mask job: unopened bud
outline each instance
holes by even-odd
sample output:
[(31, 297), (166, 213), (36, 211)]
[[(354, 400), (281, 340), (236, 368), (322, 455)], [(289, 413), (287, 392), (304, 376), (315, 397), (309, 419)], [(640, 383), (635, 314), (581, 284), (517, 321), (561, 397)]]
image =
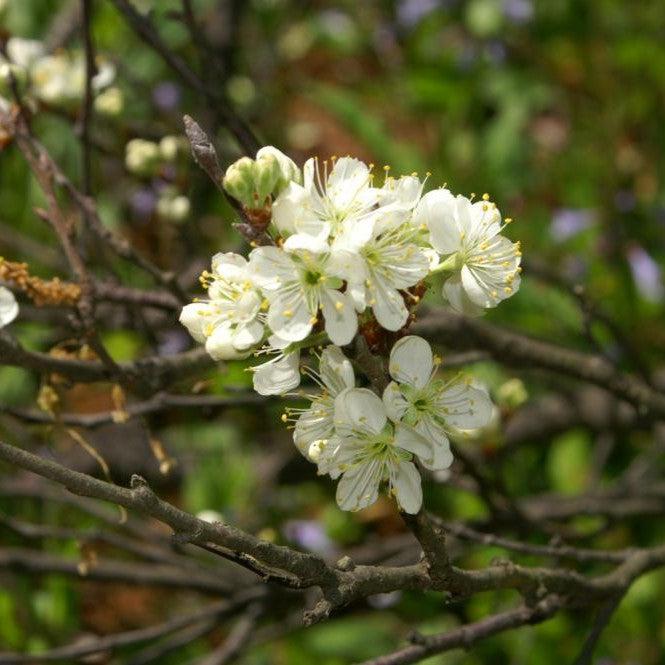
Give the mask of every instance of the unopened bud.
[(186, 196), (182, 195), (172, 196), (174, 195), (167, 195), (159, 199), (157, 206), (157, 213), (159, 217), (167, 221), (178, 223), (183, 222), (189, 215), (191, 207), (190, 201)]
[(189, 144), (184, 136), (169, 135), (162, 138), (159, 144), (160, 152), (164, 160), (171, 162), (175, 161), (179, 156), (187, 154), (189, 149)]
[(127, 143), (126, 148), (125, 164), (128, 170), (132, 173), (141, 176), (149, 176), (155, 174), (159, 166), (160, 160), (160, 152), (157, 144), (143, 139), (133, 139)]
[(254, 163), (254, 179), (256, 199), (255, 207), (261, 207), (271, 195), (280, 179), (281, 175), (279, 164), (277, 160), (273, 155), (266, 154), (258, 158)]
[(94, 107), (97, 112), (108, 117), (116, 117), (122, 112), (124, 105), (124, 99), (122, 91), (116, 87), (111, 87), (98, 95), (94, 101)]
[(247, 157), (243, 157), (229, 166), (223, 179), (222, 184), (226, 192), (241, 203), (246, 207), (250, 208), (254, 206), (253, 194), (254, 192), (254, 161)]
[(497, 391), (497, 400), (500, 404), (514, 409), (520, 406), (528, 400), (528, 393), (524, 384), (519, 378), (513, 378), (502, 384)]
[(262, 148), (258, 151), (256, 156), (258, 161), (269, 155), (275, 158), (279, 166), (279, 177), (272, 192), (273, 194), (278, 195), (292, 180), (301, 185), (302, 181), (302, 176), (300, 170), (293, 160), (276, 148), (272, 146), (267, 146)]

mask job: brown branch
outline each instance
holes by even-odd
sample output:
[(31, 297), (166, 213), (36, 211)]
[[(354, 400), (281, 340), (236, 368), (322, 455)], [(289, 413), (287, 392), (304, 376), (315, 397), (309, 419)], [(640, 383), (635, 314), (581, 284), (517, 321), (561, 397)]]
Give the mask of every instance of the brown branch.
[(544, 369), (600, 386), (636, 407), (640, 413), (650, 412), (660, 418), (665, 418), (665, 395), (653, 389), (637, 377), (619, 372), (605, 359), (558, 346), (552, 343), (532, 338), (474, 319), (447, 310), (443, 312), (431, 312), (412, 327), (413, 333), (422, 335), (433, 341), (461, 350), (482, 348), (487, 350), (497, 362), (512, 366)]
[(363, 662), (361, 665), (405, 665), (418, 662), (429, 656), (460, 648), (468, 649), (476, 643), (495, 634), (520, 627), (529, 624), (540, 623), (552, 617), (562, 606), (562, 601), (556, 596), (548, 596), (533, 607), (525, 606), (498, 614), (474, 623), (457, 628), (445, 634), (428, 637), (415, 637), (417, 643), (393, 653)]

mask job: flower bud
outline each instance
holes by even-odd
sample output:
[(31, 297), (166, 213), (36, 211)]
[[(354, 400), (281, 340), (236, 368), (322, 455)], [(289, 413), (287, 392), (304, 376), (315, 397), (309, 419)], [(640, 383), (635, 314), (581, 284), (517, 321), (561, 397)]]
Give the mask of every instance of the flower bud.
[(174, 196), (170, 194), (159, 199), (156, 210), (159, 216), (166, 221), (177, 223), (183, 222), (189, 215), (191, 207), (189, 199), (182, 195)]
[(504, 383), (498, 388), (496, 396), (500, 405), (506, 406), (514, 409), (520, 406), (528, 400), (528, 392), (523, 382), (517, 378), (513, 378)]
[(272, 146), (267, 146), (260, 149), (256, 154), (257, 161), (268, 155), (274, 157), (277, 161), (279, 166), (280, 176), (272, 193), (277, 195), (287, 186), (290, 181), (294, 181), (299, 184), (302, 184), (302, 178), (300, 170), (293, 160), (276, 148)]
[(227, 193), (248, 208), (252, 208), (254, 205), (253, 193), (255, 188), (254, 183), (254, 161), (247, 157), (242, 157), (231, 165), (228, 168), (222, 182), (224, 188)]
[(160, 152), (163, 159), (169, 162), (174, 162), (178, 157), (178, 156), (187, 154), (189, 149), (189, 145), (185, 137), (181, 136), (169, 135), (162, 138), (159, 145)]
[(155, 174), (159, 166), (160, 158), (160, 153), (158, 145), (153, 142), (141, 139), (133, 139), (127, 143), (126, 148), (125, 164), (128, 170), (135, 175), (144, 176), (149, 176)]
[(254, 168), (255, 200), (254, 207), (262, 207), (275, 189), (275, 188), (281, 177), (281, 173), (279, 163), (273, 155), (267, 154), (259, 158), (254, 163)]
[(98, 95), (94, 101), (94, 107), (97, 112), (108, 117), (116, 117), (122, 112), (124, 105), (124, 99), (122, 91), (116, 87), (111, 87)]

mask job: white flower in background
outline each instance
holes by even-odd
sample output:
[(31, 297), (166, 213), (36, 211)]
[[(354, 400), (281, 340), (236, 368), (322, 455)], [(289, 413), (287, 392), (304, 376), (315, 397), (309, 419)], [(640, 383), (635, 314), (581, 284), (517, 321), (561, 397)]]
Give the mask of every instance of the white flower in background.
[(475, 203), (461, 195), (455, 197), (446, 189), (437, 189), (424, 195), (414, 211), (414, 225), (426, 225), (429, 230), (431, 244), (444, 258), (436, 270), (450, 270), (453, 274), (444, 282), (443, 294), (454, 309), (473, 315), (481, 314), (483, 309), (496, 306), (500, 301), (513, 295), (519, 287), (521, 254), (518, 243), (513, 243), (500, 234), (505, 225), (495, 204), (487, 200), (487, 196)]
[(357, 316), (352, 302), (347, 295), (339, 290), (348, 271), (353, 257), (343, 252), (332, 252), (324, 240), (305, 234), (295, 234), (286, 241), (283, 249), (276, 247), (260, 247), (253, 250), (250, 256), (252, 273), (270, 304), (267, 318), (269, 327), (276, 335), (290, 342), (297, 342), (307, 337), (318, 320), (320, 309), (325, 321), (325, 330), (333, 343), (343, 345), (350, 343), (357, 331)]
[(11, 323), (18, 315), (19, 311), (19, 306), (13, 293), (7, 288), (0, 286), (0, 329)]
[(420, 475), (414, 463), (414, 457), (427, 460), (434, 457), (431, 443), (411, 428), (389, 422), (385, 408), (380, 398), (366, 388), (347, 388), (336, 397), (334, 408), (335, 434), (322, 446), (318, 456), (319, 474), (329, 474), (334, 478), (340, 477), (336, 497), (341, 509), (355, 511), (366, 507), (377, 501), (380, 485), (387, 482), (401, 509), (412, 514), (417, 513), (422, 504), (422, 492)]
[(250, 368), (253, 373), (253, 387), (257, 393), (265, 396), (284, 394), (297, 388), (300, 384), (301, 377), (300, 370), (300, 349), (289, 350), (290, 342), (275, 335), (271, 335), (265, 348), (254, 355), (269, 354), (275, 356), (269, 360), (259, 365)]
[[(85, 91), (85, 60), (82, 52), (62, 52), (52, 55), (48, 55), (35, 61), (31, 68), (31, 78), (33, 94), (42, 102), (58, 106), (69, 106), (79, 103), (83, 98)], [(95, 93), (99, 93), (113, 82), (115, 75), (115, 68), (113, 64), (99, 57), (96, 63), (97, 72), (92, 79), (92, 88)]]
[(431, 469), (447, 468), (453, 460), (448, 436), (457, 429), (473, 429), (485, 426), (491, 418), (492, 404), (487, 394), (458, 378), (451, 381), (435, 380), (434, 375), (438, 366), (434, 359), (430, 345), (425, 339), (415, 336), (407, 336), (397, 341), (390, 352), (389, 373), (393, 380), (386, 388), (383, 395), (383, 402), (389, 417), (395, 423), (405, 423), (431, 442), (433, 455), (431, 459), (421, 458), (424, 465)]
[(37, 40), (25, 39), (18, 37), (12, 37), (7, 41), (6, 48), (7, 56), (10, 62), (28, 70), (36, 61), (44, 56), (45, 52), (42, 42)]
[(312, 461), (316, 462), (318, 454), (334, 433), (334, 401), (337, 395), (347, 388), (355, 387), (355, 378), (353, 368), (350, 361), (346, 358), (339, 347), (331, 345), (324, 349), (321, 354), (318, 373), (307, 369), (305, 371), (323, 391), (315, 396), (306, 396), (311, 402), (311, 406), (306, 409), (287, 408), (283, 421), (293, 420), (296, 415), (294, 430), (294, 442), (301, 453)]
[[(337, 239), (332, 246), (345, 249), (351, 253), (357, 253), (360, 260), (350, 273), (348, 291), (358, 311), (362, 312), (367, 306), (371, 307), (375, 317), (381, 326), (388, 330), (395, 331), (403, 327), (407, 320), (409, 311), (404, 300), (404, 296), (400, 291), (415, 285), (429, 274), (430, 262), (427, 256), (415, 242), (413, 229), (406, 223), (383, 232), (372, 231), (370, 237), (359, 247), (355, 248), (344, 239)], [(369, 221), (368, 226), (374, 225), (377, 230), (380, 224)]]
[(204, 343), (209, 354), (216, 360), (225, 360), (246, 357), (252, 348), (261, 342), (264, 334), (263, 314), (261, 310), (262, 299), (253, 279), (246, 258), (233, 253), (219, 253), (212, 258), (212, 272), (203, 272), (202, 282), (208, 290), (208, 300), (185, 305), (179, 319), (188, 329), (190, 333), (197, 341)]

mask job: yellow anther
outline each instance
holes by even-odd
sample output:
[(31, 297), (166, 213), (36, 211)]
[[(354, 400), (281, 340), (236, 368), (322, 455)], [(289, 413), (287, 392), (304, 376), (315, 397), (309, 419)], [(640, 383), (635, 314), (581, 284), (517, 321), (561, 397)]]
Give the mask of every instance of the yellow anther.
[(288, 309), (283, 311), (283, 316), (289, 318), (293, 316), (293, 311)]
[(344, 305), (344, 303), (340, 301), (338, 301), (335, 303), (335, 307), (337, 311), (341, 311), (343, 309)]
[(485, 201), (489, 201), (490, 197), (488, 193), (483, 193), (482, 198)]
[(285, 423), (289, 420), (288, 419), (287, 413), (283, 413), (281, 416), (281, 421)]
[(513, 219), (509, 217), (508, 217), (504, 220), (506, 224), (509, 224), (513, 222)]
[(309, 324), (313, 326), (314, 325), (318, 322), (318, 320), (316, 316), (310, 317)]

